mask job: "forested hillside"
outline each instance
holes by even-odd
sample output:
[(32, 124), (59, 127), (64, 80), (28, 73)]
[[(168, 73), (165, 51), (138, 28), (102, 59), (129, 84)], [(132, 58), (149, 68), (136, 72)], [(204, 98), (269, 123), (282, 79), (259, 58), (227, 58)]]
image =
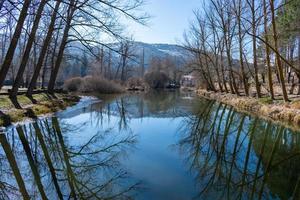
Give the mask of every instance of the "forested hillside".
[(126, 74), (123, 78), (125, 81), (131, 77), (143, 77), (144, 75), (155, 62), (169, 63), (170, 67), (176, 68), (179, 70), (184, 71), (186, 66), (193, 55), (188, 50), (181, 46), (172, 44), (153, 44), (131, 41), (125, 44), (129, 47), (125, 57), (125, 63), (122, 62), (124, 57), (121, 53), (124, 49), (124, 43), (113, 43), (107, 44), (107, 47), (101, 46), (94, 47), (91, 52), (86, 49), (79, 43), (74, 43), (66, 52), (69, 58), (64, 65), (59, 78), (62, 80), (74, 77), (90, 75), (95, 72), (110, 79), (121, 79), (121, 71), (123, 70)]

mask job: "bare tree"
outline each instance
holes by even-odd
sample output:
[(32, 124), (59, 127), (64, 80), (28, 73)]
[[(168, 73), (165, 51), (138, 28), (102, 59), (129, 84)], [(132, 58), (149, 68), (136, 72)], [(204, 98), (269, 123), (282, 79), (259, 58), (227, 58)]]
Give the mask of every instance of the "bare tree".
[(10, 93), (10, 96), (14, 97), (17, 95), (18, 89), (21, 83), (21, 80), (23, 76), (25, 69), (29, 59), (31, 49), (35, 40), (36, 34), (38, 27), (42, 14), (42, 13), (47, 2), (47, 0), (41, 0), (36, 14), (35, 17), (30, 35), (29, 34), (28, 42), (26, 46), (25, 51), (23, 55), (19, 69), (12, 89)]
[(67, 17), (65, 26), (62, 39), (57, 57), (54, 68), (53, 69), (51, 72), (51, 74), (48, 86), (48, 92), (51, 94), (55, 93), (54, 92), (55, 83), (57, 76), (59, 68), (61, 64), (63, 58), (63, 54), (68, 41), (68, 37), (71, 26), (71, 21), (72, 23), (73, 16), (76, 10), (78, 5), (76, 5), (77, 1), (73, 0), (70, 0), (70, 2), (67, 13)]
[(15, 31), (13, 36), (9, 47), (0, 70), (0, 90), (2, 87), (4, 82), (8, 71), (12, 62), (17, 44), (21, 35), (23, 25), (28, 14), (27, 12), (29, 8), (31, 1), (32, 0), (24, 0), (23, 6), (16, 26)]
[[(281, 59), (277, 53), (275, 54), (276, 58), (277, 66), (280, 80), (282, 91), (283, 97), (285, 101), (289, 101), (286, 89), (284, 76), (283, 71), (283, 69)], [(271, 16), (272, 26), (273, 34), (274, 44), (274, 48), (278, 53), (278, 38), (276, 26), (275, 17), (275, 13), (274, 0), (270, 0), (270, 6)]]
[(239, 52), (240, 66), (242, 78), (243, 83), (246, 96), (249, 96), (248, 77), (246, 75), (244, 64), (243, 53), (244, 49), (243, 44), (244, 36), (242, 28), (242, 17), (244, 8), (242, 2), (242, 0), (235, 0), (234, 3), (234, 12), (236, 16), (237, 20), (238, 30), (238, 36)]
[[(270, 59), (270, 49), (268, 45), (265, 45), (265, 49), (266, 59), (265, 57), (267, 69), (268, 75), (268, 79), (270, 94), (270, 96), (273, 100), (274, 98), (274, 93), (273, 86), (272, 73)], [(266, 43), (269, 43), (268, 28), (268, 19), (267, 8), (267, 4), (266, 0), (263, 0), (263, 4), (264, 18), (264, 29), (265, 39)]]
[(250, 21), (251, 26), (252, 36), (253, 34), (252, 41), (253, 61), (254, 75), (255, 84), (257, 96), (259, 99), (261, 96), (261, 87), (258, 76), (258, 72), (257, 55), (257, 38), (255, 37), (257, 34), (257, 17), (256, 19), (257, 11), (256, 0), (247, 0), (247, 3), (250, 9), (251, 19), (251, 23)]

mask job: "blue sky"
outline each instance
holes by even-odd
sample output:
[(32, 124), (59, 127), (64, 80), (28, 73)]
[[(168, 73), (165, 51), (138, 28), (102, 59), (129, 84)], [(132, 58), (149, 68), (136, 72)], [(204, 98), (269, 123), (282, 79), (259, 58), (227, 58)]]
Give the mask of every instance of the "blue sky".
[(202, 4), (202, 0), (147, 0), (146, 4), (143, 8), (151, 17), (148, 23), (148, 27), (140, 26), (142, 25), (134, 24), (129, 26), (129, 31), (133, 33), (134, 38), (136, 41), (140, 41), (148, 43), (168, 43), (170, 44), (177, 43), (179, 39), (181, 41), (184, 30), (188, 28), (189, 24), (189, 21), (193, 19), (193, 10), (200, 8)]

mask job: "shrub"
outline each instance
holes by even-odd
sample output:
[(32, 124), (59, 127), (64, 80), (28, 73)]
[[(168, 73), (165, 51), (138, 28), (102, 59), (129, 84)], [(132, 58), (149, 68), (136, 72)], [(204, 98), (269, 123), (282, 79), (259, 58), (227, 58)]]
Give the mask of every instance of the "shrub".
[(129, 78), (126, 83), (126, 86), (130, 89), (145, 89), (145, 83), (143, 79), (141, 78), (135, 77), (131, 77), (133, 78)]
[(123, 92), (123, 87), (117, 83), (113, 81), (108, 80), (100, 76), (87, 76), (83, 78), (83, 80), (81, 90), (83, 92), (94, 92), (106, 94), (120, 93)]
[(63, 88), (68, 91), (72, 92), (77, 91), (79, 91), (82, 84), (82, 78), (80, 77), (73, 77), (75, 78), (71, 78), (65, 81), (64, 84)]
[(169, 82), (169, 78), (166, 73), (159, 71), (154, 71), (146, 73), (144, 78), (147, 84), (152, 88), (156, 89), (161, 88), (165, 88), (168, 82)]
[(77, 77), (69, 79), (64, 83), (64, 89), (68, 91), (75, 92), (73, 91), (90, 92), (94, 92), (106, 94), (120, 93), (123, 92), (123, 87), (119, 84), (113, 81), (109, 80), (106, 79), (100, 76), (87, 76), (83, 78)]
[(300, 109), (300, 101), (298, 100), (294, 101), (291, 103), (291, 108), (296, 109)]

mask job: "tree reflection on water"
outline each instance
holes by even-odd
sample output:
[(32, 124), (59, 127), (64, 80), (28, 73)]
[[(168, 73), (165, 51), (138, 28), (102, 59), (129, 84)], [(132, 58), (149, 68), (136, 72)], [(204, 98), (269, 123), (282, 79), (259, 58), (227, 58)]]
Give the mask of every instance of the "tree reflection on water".
[(186, 160), (191, 171), (196, 174), (198, 187), (200, 188), (200, 192), (196, 198), (211, 199), (271, 199), (275, 198), (286, 199), (300, 199), (299, 183), (300, 173), (300, 134), (291, 131), (281, 126), (273, 124), (245, 114), (238, 113), (231, 108), (221, 104), (210, 101), (204, 100), (197, 105), (198, 113), (186, 117), (180, 130), (183, 137), (179, 143), (180, 149)]
[[(61, 124), (57, 118), (53, 117), (50, 121), (46, 119), (26, 125), (18, 126), (5, 134), (1, 134), (0, 140), (4, 151), (1, 154), (1, 199), (17, 199), (21, 198), (28, 199), (113, 199), (129, 198), (133, 190), (137, 189), (140, 184), (136, 183), (128, 184), (126, 181), (129, 174), (122, 169), (118, 161), (120, 156), (124, 156), (126, 152), (136, 141), (135, 136), (129, 134), (121, 138), (112, 138), (110, 134), (110, 130), (103, 131), (99, 131), (87, 139), (85, 143), (81, 144), (70, 143), (69, 139), (72, 128), (71, 124)], [(62, 134), (68, 131), (68, 135)], [(12, 181), (15, 177), (16, 182)]]
[[(136, 199), (149, 199), (149, 193), (156, 192), (155, 197), (162, 197), (171, 196), (178, 191), (171, 189), (183, 183), (181, 177), (192, 179), (191, 185), (196, 185), (194, 199), (300, 199), (300, 133), (252, 116), (237, 112), (231, 107), (210, 100), (186, 98), (177, 92), (168, 93), (160, 92), (146, 94), (101, 97), (102, 101), (93, 103), (83, 106), (76, 106), (53, 117), (43, 119), (9, 128), (6, 132), (0, 134), (0, 199)], [(183, 186), (181, 195), (194, 190)], [(152, 121), (158, 123), (158, 118), (161, 127), (154, 129)], [(146, 191), (145, 183), (156, 189)], [(172, 130), (171, 134), (164, 134), (165, 130)], [(170, 146), (180, 150), (180, 155), (175, 151)], [(152, 181), (157, 178), (163, 182)], [(157, 142), (160, 146), (150, 145)], [(142, 170), (139, 166), (147, 166)], [(183, 160), (183, 165), (177, 164)], [(141, 165), (137, 162), (146, 162)], [(166, 176), (166, 171), (171, 171)], [(157, 169), (157, 173), (151, 169)], [(174, 127), (170, 127), (171, 122)]]

